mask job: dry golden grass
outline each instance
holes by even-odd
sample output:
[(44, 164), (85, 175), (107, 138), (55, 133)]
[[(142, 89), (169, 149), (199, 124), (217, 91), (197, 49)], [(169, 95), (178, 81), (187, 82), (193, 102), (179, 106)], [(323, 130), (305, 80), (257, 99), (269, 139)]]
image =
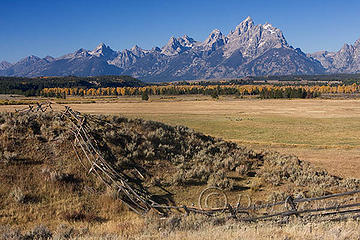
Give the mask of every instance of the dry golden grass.
[(359, 239), (360, 235), (360, 227), (359, 222), (353, 221), (338, 223), (322, 222), (324, 223), (302, 223), (296, 221), (286, 225), (279, 225), (271, 223), (262, 222), (258, 223), (239, 223), (232, 221), (224, 224), (216, 225), (212, 223), (201, 223), (200, 229), (198, 224), (186, 224), (183, 229), (171, 228), (162, 228), (156, 229), (144, 226), (141, 220), (128, 219), (128, 222), (110, 222), (90, 228), (89, 233), (76, 239), (132, 239), (136, 240), (145, 239), (197, 240), (211, 240), (216, 239), (220, 240), (235, 239), (241, 239), (248, 240), (257, 239), (261, 240), (276, 239), (289, 239), (293, 240), (314, 239), (344, 240), (347, 239)]
[[(139, 97), (109, 98), (94, 99), (98, 103), (78, 104), (70, 104), (74, 102), (88, 102), (93, 98), (70, 98), (66, 100), (72, 108), (85, 113), (102, 114), (120, 114), (130, 117), (139, 117), (163, 122), (173, 125), (184, 125), (204, 133), (251, 146), (257, 149), (275, 149), (283, 153), (298, 155), (301, 159), (309, 161), (320, 167), (327, 169), (330, 173), (342, 176), (360, 178), (359, 152), (360, 140), (360, 104), (360, 100), (326, 100), (320, 99), (272, 100), (238, 99), (231, 97), (222, 97), (218, 100), (212, 100), (206, 96), (175, 96), (165, 97), (155, 96), (148, 102), (141, 101)], [(1, 105), (0, 111), (12, 111), (23, 107), (14, 105)], [(56, 110), (62, 109), (61, 105), (54, 105)]]
[[(360, 178), (360, 154), (360, 137), (360, 100), (328, 100), (318, 99), (274, 100), (238, 99), (231, 97), (222, 97), (218, 100), (213, 100), (206, 96), (195, 95), (193, 96), (175, 96), (165, 97), (155, 96), (148, 102), (141, 101), (140, 97), (108, 98), (94, 99), (90, 98), (70, 98), (66, 100), (72, 108), (85, 113), (100, 114), (120, 114), (130, 117), (137, 117), (164, 122), (171, 125), (184, 125), (204, 133), (251, 146), (256, 149), (275, 149), (280, 152), (288, 154), (295, 154), (304, 160), (309, 161), (320, 167), (324, 168), (333, 174), (348, 177)], [(12, 111), (23, 107), (10, 105), (1, 105), (0, 111)], [(88, 102), (92, 99), (98, 103), (78, 104), (70, 104), (74, 102)], [(54, 109), (61, 110), (62, 105), (54, 105)]]
[(359, 223), (355, 222), (347, 222), (349, 223), (331, 224), (327, 223), (317, 224), (306, 224), (306, 225), (294, 223), (288, 225), (282, 226), (264, 223), (250, 224), (241, 224), (235, 223), (222, 226), (211, 226), (199, 230), (185, 231), (176, 231), (168, 233), (159, 232), (155, 235), (150, 235), (140, 236), (135, 239), (165, 239), (180, 240), (184, 239), (199, 240), (211, 240), (216, 239), (220, 240), (235, 239), (241, 239), (248, 240), (257, 239), (261, 240), (276, 239), (289, 239), (293, 240), (314, 239), (329, 239), (333, 240), (348, 239), (359, 239), (360, 236), (359, 231)]
[[(273, 100), (237, 99), (230, 97), (222, 97), (218, 100), (212, 100), (205, 96), (176, 96), (163, 99), (157, 96), (152, 98), (149, 102), (142, 101), (138, 98), (132, 97), (114, 99), (110, 102), (105, 102), (110, 98), (104, 99), (100, 103), (80, 104), (71, 104), (74, 99), (69, 101), (72, 108), (85, 113), (100, 114), (121, 114), (133, 118), (137, 117), (164, 122), (173, 125), (184, 125), (204, 133), (251, 146), (257, 149), (275, 149), (283, 153), (298, 155), (301, 159), (309, 161), (320, 167), (327, 169), (330, 173), (346, 177), (353, 177), (360, 178), (359, 150), (360, 140), (360, 100), (325, 100), (321, 99)], [(0, 111), (12, 111), (19, 106), (0, 106)], [(56, 105), (56, 109), (61, 110), (62, 106)]]
[(176, 98), (170, 101), (165, 100), (161, 101), (153, 101), (145, 102), (140, 100), (129, 102), (127, 97), (123, 102), (120, 100), (113, 103), (97, 103), (89, 105), (69, 105), (73, 108), (82, 112), (98, 114), (137, 114), (142, 115), (151, 114), (149, 115), (158, 114), (164, 115), (175, 114), (208, 115), (233, 115), (237, 114), (244, 115), (272, 115), (288, 117), (330, 118), (359, 117), (360, 111), (359, 100), (331, 100), (311, 99), (307, 100), (303, 99), (285, 100), (269, 99), (271, 100), (247, 99), (244, 100), (231, 98), (225, 98), (218, 100), (210, 100), (206, 97), (199, 96), (198, 98)]

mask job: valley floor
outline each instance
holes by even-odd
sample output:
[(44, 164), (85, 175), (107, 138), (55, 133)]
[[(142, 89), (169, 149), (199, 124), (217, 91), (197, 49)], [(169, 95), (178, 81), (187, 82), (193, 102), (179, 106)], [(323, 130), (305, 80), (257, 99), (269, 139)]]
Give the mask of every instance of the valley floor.
[[(360, 99), (345, 100), (321, 99), (312, 99), (306, 100), (302, 99), (284, 100), (273, 99), (269, 100), (249, 99), (238, 99), (231, 97), (222, 97), (218, 100), (214, 100), (209, 97), (199, 95), (191, 96), (154, 97), (148, 102), (141, 101), (138, 97), (134, 98), (68, 99), (61, 103), (83, 113), (100, 114), (120, 114), (128, 117), (159, 121), (172, 125), (184, 125), (207, 134), (250, 146), (255, 149), (267, 149), (276, 150), (282, 153), (298, 155), (302, 160), (309, 161), (319, 167), (324, 168), (333, 174), (345, 177), (360, 178), (360, 137)], [(0, 105), (0, 111), (14, 111), (14, 109), (22, 109), (22, 105)], [(54, 105), (54, 109), (64, 109), (59, 105)]]

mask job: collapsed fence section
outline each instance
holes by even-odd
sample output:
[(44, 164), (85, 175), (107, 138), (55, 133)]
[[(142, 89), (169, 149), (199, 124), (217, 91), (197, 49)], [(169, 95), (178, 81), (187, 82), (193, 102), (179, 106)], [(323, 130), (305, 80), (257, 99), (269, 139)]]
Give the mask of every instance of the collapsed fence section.
[[(120, 171), (115, 169), (109, 162), (104, 159), (99, 147), (99, 145), (95, 138), (91, 135), (89, 126), (86, 117), (66, 106), (66, 109), (63, 114), (72, 124), (72, 129), (75, 139), (73, 146), (75, 152), (78, 159), (84, 167), (88, 169), (88, 172), (96, 175), (107, 186), (117, 191), (120, 198), (127, 206), (138, 214), (142, 215), (149, 211), (156, 203), (151, 198), (151, 196), (144, 187), (140, 184), (131, 183), (128, 177)], [(84, 157), (80, 157), (79, 149)]]

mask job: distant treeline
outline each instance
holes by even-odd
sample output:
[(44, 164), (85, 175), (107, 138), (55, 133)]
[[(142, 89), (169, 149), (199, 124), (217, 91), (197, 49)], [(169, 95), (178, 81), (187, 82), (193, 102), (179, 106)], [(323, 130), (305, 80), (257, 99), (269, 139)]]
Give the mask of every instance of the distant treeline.
[(211, 85), (207, 86), (195, 85), (175, 85), (157, 86), (135, 87), (122, 87), (92, 88), (88, 89), (78, 88), (46, 88), (41, 91), (41, 95), (45, 97), (55, 97), (78, 96), (132, 96), (155, 95), (175, 95), (198, 94), (209, 95), (215, 98), (221, 95), (234, 95), (238, 96), (255, 95), (261, 98), (312, 98), (320, 96), (323, 93), (360, 93), (360, 85), (352, 84), (353, 85), (325, 86), (284, 86), (262, 85)]
[(12, 77), (0, 77), (0, 94), (18, 94), (27, 96), (31, 96), (40, 95), (42, 90), (45, 88), (82, 88), (86, 89), (90, 88), (121, 87), (139, 87), (147, 85), (139, 80), (129, 76), (112, 76), (90, 77), (84, 77), (68, 76), (66, 77), (42, 77), (34, 78)]
[(277, 85), (281, 86), (288, 85), (304, 85), (304, 83), (311, 86), (316, 85), (340, 85), (338, 84), (350, 85), (354, 83), (360, 83), (360, 74), (328, 74), (324, 75), (284, 75), (276, 76), (278, 75), (268, 76), (249, 76), (241, 78), (236, 79), (216, 80), (203, 80), (181, 81), (174, 82), (171, 84), (178, 85), (200, 85), (204, 86), (213, 85), (262, 85), (267, 83), (271, 83), (273, 85)]
[(315, 98), (320, 96), (320, 92), (311, 90), (312, 89), (306, 89), (303, 87), (287, 87), (283, 88), (265, 88), (259, 93), (259, 97), (263, 99), (268, 99), (287, 98)]
[(317, 75), (295, 76), (277, 76), (247, 77), (240, 79), (234, 79), (210, 81), (185, 81), (169, 83), (155, 84), (148, 84), (129, 76), (114, 76), (80, 77), (73, 76), (61, 77), (43, 77), (33, 78), (11, 77), (0, 77), (0, 94), (18, 94), (28, 96), (59, 97), (74, 96), (122, 96), (141, 95), (145, 94), (152, 95), (167, 95), (200, 94), (209, 95), (216, 97), (219, 95), (236, 95), (240, 96), (249, 95), (257, 95), (262, 98), (307, 98), (316, 97), (323, 93), (359, 93), (360, 74), (336, 74), (334, 75)]
[(344, 84), (347, 85), (355, 83), (360, 83), (360, 74), (325, 74), (323, 75), (292, 75), (274, 76), (276, 75), (270, 76), (252, 76), (246, 77), (247, 80), (252, 81), (318, 81), (325, 82), (340, 81)]

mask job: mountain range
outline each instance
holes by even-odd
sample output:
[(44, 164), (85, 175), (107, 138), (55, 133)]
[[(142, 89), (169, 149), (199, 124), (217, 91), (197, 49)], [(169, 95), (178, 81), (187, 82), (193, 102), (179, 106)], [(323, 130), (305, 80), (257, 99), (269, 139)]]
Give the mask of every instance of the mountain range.
[(76, 51), (57, 58), (49, 56), (42, 58), (35, 56), (29, 56), (14, 64), (4, 62), (0, 62), (0, 76), (24, 76), (28, 77), (45, 76), (66, 76), (70, 75), (81, 76), (120, 75), (130, 75), (146, 81), (163, 81), (220, 78), (236, 78), (245, 76), (315, 74), (334, 73), (360, 73), (360, 39), (353, 45), (346, 44), (337, 52), (329, 52), (325, 51), (306, 54), (298, 48), (294, 48), (288, 44), (281, 30), (268, 23), (255, 25), (252, 19), (248, 17), (239, 24), (236, 28), (226, 35), (217, 29), (213, 30), (203, 42), (197, 41), (186, 35), (176, 38), (172, 36), (163, 48), (155, 47), (150, 50), (143, 49), (136, 45), (129, 50), (115, 51), (103, 43), (99, 44), (94, 50), (87, 50), (82, 48)]

